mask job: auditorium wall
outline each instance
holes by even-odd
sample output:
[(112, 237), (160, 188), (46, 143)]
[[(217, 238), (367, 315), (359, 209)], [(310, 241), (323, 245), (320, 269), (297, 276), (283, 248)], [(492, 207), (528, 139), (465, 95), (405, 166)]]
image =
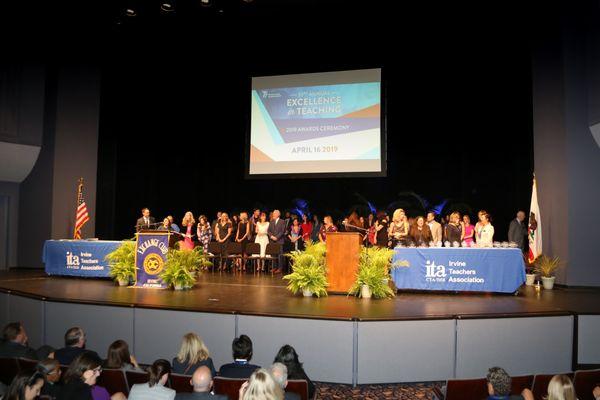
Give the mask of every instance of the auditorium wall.
[(532, 57), (533, 79), (533, 102), (535, 170), (538, 181), (538, 192), (542, 222), (544, 253), (560, 256), (567, 266), (558, 273), (557, 282), (571, 286), (600, 286), (600, 264), (597, 260), (597, 245), (600, 234), (600, 143), (595, 140), (591, 127), (600, 122), (598, 107), (600, 103), (600, 29), (594, 21), (600, 16), (599, 4), (588, 2), (561, 2), (555, 8), (545, 5), (543, 12), (539, 13)]

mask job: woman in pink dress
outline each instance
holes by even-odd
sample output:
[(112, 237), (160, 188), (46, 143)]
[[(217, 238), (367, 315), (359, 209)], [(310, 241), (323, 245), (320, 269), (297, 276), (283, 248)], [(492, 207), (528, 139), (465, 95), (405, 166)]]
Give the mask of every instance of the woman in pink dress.
[(474, 237), (474, 226), (470, 223), (470, 219), (469, 215), (465, 214), (464, 216), (463, 214), (463, 236), (462, 240), (464, 243), (466, 248), (467, 247), (472, 247), (472, 246), (474, 242), (473, 235)]
[(183, 234), (184, 239), (180, 243), (180, 249), (185, 250), (192, 250), (194, 247), (194, 243), (193, 238), (195, 235), (195, 221), (192, 212), (188, 211), (185, 215), (182, 221), (181, 233)]

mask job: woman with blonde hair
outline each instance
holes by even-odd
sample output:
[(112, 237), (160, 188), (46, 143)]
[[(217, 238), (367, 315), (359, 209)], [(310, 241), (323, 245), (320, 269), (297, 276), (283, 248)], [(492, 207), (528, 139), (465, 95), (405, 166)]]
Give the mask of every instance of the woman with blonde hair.
[(548, 400), (577, 400), (575, 389), (573, 384), (571, 380), (568, 376), (564, 375), (555, 375), (549, 383), (548, 388), (548, 396), (545, 398)]
[(190, 250), (194, 248), (194, 243), (193, 238), (195, 235), (195, 220), (191, 211), (186, 212), (182, 221), (181, 233), (183, 234), (183, 240), (180, 244), (180, 248), (183, 249)]
[(239, 400), (284, 400), (284, 391), (276, 382), (269, 372), (265, 368), (261, 368), (252, 373), (249, 380), (243, 384), (239, 391)]
[(197, 368), (204, 365), (210, 369), (213, 377), (216, 376), (216, 371), (212, 360), (209, 351), (200, 336), (192, 332), (183, 335), (179, 352), (172, 362), (173, 370), (174, 373), (188, 375), (192, 375)]
[(408, 221), (404, 210), (400, 208), (394, 211), (392, 217), (392, 221), (389, 227), (389, 241), (388, 246), (392, 248), (396, 247), (400, 243), (406, 244), (406, 239), (408, 238), (410, 225)]

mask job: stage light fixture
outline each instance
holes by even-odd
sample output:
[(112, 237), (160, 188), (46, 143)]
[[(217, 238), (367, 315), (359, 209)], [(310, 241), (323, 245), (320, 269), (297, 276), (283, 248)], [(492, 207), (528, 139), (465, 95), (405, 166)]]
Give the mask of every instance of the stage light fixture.
[(172, 1), (162, 1), (160, 7), (161, 11), (168, 13), (173, 12), (175, 9), (175, 3)]
[(129, 17), (133, 17), (137, 16), (137, 13), (135, 9), (131, 8), (126, 8), (124, 11), (125, 16)]
[(204, 7), (207, 7), (212, 6), (213, 1), (211, 0), (200, 0), (200, 5)]

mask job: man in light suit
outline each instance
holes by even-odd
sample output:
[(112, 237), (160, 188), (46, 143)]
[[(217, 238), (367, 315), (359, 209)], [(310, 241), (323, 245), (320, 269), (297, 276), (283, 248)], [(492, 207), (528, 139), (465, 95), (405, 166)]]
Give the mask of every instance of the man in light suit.
[(518, 211), (516, 218), (511, 221), (509, 226), (508, 235), (508, 241), (516, 243), (520, 249), (524, 252), (527, 234), (527, 226), (524, 221), (525, 217), (525, 211)]
[[(277, 243), (283, 246), (286, 230), (286, 225), (285, 221), (280, 218), (281, 215), (279, 210), (274, 210), (272, 219), (269, 223), (268, 231), (268, 235), (271, 243)], [(277, 267), (273, 272), (276, 273), (280, 273), (283, 265), (283, 254), (280, 254), (278, 258)]]
[(193, 386), (193, 393), (177, 393), (174, 400), (196, 400), (194, 399), (203, 400), (226, 400), (229, 398), (224, 395), (215, 395), (211, 393), (211, 390), (213, 385), (213, 381), (210, 369), (204, 365), (195, 370), (189, 383)]
[(438, 242), (442, 242), (442, 225), (435, 220), (436, 215), (435, 212), (431, 211), (427, 213), (427, 223), (431, 231), (432, 236), (432, 240), (436, 245)]
[(143, 208), (142, 211), (142, 217), (137, 220), (136, 227), (136, 232), (138, 232), (142, 230), (153, 229), (156, 227), (154, 218), (150, 216), (150, 210), (147, 208)]

